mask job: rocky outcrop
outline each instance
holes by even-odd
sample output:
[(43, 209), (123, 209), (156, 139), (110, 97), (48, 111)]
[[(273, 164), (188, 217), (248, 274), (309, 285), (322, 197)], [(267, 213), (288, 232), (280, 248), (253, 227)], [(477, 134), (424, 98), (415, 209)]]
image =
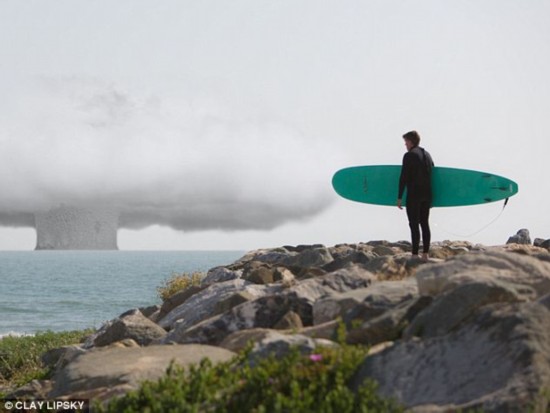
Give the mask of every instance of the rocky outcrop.
[(365, 378), (375, 378), (383, 395), (395, 398), (411, 411), (441, 412), (482, 408), (488, 412), (531, 410), (543, 413), (549, 402), (543, 395), (550, 386), (550, 253), (545, 248), (515, 243), (494, 247), (447, 241), (434, 244), (429, 262), (411, 258), (408, 242), (372, 241), (368, 243), (285, 247), (252, 251), (232, 264), (210, 270), (200, 286), (194, 286), (167, 299), (162, 306), (128, 312), (109, 322), (83, 345), (71, 346), (51, 352), (45, 359), (57, 372), (52, 383), (34, 383), (35, 388), (52, 389), (47, 396), (79, 396), (106, 399), (136, 387), (141, 380), (159, 377), (171, 356), (182, 364), (197, 362), (204, 356), (223, 361), (252, 342), (250, 362), (271, 354), (284, 355), (292, 346), (310, 354), (318, 346), (335, 346), (341, 338), (348, 343), (371, 346), (369, 356), (358, 365), (352, 387), (357, 388)]
[(255, 298), (266, 295), (271, 290), (278, 289), (278, 287), (267, 287), (262, 285), (258, 285), (241, 279), (236, 279), (213, 284), (189, 297), (180, 305), (171, 310), (167, 315), (160, 320), (158, 324), (164, 328), (170, 330), (177, 327), (179, 330), (188, 328), (214, 315), (216, 308), (219, 308), (219, 302), (229, 299), (239, 293), (244, 292)]
[(54, 398), (69, 397), (103, 399), (112, 397), (136, 388), (142, 381), (159, 379), (169, 366), (173, 362), (185, 367), (191, 364), (198, 364), (202, 358), (208, 357), (212, 362), (228, 361), (235, 353), (221, 348), (196, 345), (181, 346), (175, 345), (173, 346), (125, 347), (109, 347), (90, 351), (77, 357), (63, 369), (57, 375), (53, 389), (48, 396)]
[(482, 408), (486, 411), (545, 411), (547, 405), (540, 393), (550, 385), (550, 308), (541, 302), (485, 306), (473, 316), (471, 320), (450, 333), (422, 340), (418, 339), (399, 341), (385, 350), (366, 359), (359, 369), (354, 380), (355, 387), (366, 378), (374, 378), (379, 384), (379, 391), (386, 396), (395, 397), (415, 412), (446, 412)]
[(457, 257), (440, 264), (419, 269), (416, 277), (420, 294), (432, 296), (439, 295), (452, 290), (458, 286), (472, 282), (497, 283), (510, 286), (526, 299), (532, 299), (550, 292), (550, 280), (549, 276), (550, 266), (548, 262), (519, 254), (511, 254), (501, 250), (494, 249), (483, 253), (473, 253)]

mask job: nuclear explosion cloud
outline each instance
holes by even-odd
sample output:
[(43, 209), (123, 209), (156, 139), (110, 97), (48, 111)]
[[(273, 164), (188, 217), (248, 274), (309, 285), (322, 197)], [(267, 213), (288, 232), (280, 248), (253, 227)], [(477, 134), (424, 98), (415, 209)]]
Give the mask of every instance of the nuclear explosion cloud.
[[(68, 79), (42, 79), (29, 84), (29, 90), (16, 96), (6, 95), (0, 103), (0, 191), (0, 226), (37, 226), (38, 248), (79, 248), (85, 244), (116, 247), (116, 230), (113, 238), (113, 226), (138, 229), (153, 225), (162, 225), (185, 231), (271, 229), (288, 222), (307, 219), (324, 210), (334, 198), (330, 188), (330, 176), (319, 172), (319, 163), (338, 159), (335, 148), (306, 137), (291, 128), (236, 112), (207, 98), (157, 94), (146, 96), (135, 95), (96, 80)], [(62, 204), (72, 209), (71, 218), (62, 218), (57, 209)], [(98, 218), (93, 211), (108, 211), (113, 215), (108, 219)], [(96, 241), (85, 241), (81, 232), (94, 235)]]
[(89, 250), (111, 250), (118, 249), (117, 242), (118, 216), (113, 211), (103, 210), (93, 210), (63, 206), (44, 212), (35, 214), (37, 237), (37, 250), (64, 250), (68, 249)]

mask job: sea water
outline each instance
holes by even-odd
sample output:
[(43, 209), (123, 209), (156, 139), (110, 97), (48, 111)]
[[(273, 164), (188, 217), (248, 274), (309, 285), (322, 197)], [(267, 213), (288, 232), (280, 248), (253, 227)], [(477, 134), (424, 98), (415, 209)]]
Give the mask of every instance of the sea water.
[(99, 327), (102, 323), (115, 317), (129, 309), (161, 303), (156, 290), (174, 274), (204, 272), (216, 266), (229, 264), (242, 256), (244, 251), (28, 251), (0, 252), (0, 337), (10, 334), (33, 334), (40, 331), (63, 331)]

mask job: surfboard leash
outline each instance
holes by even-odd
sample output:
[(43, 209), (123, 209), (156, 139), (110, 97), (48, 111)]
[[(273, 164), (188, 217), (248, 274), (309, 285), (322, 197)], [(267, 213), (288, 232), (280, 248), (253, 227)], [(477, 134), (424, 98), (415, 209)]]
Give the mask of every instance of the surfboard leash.
[[(500, 211), (497, 216), (488, 223), (478, 230), (470, 234), (466, 234), (466, 235), (454, 233), (451, 231), (449, 231), (442, 227), (440, 229), (445, 232), (451, 235), (458, 237), (464, 238), (468, 238), (478, 234), (490, 226), (498, 220), (503, 213), (508, 203), (509, 199), (509, 197), (505, 199), (502, 209)], [(436, 226), (440, 226), (437, 223)]]

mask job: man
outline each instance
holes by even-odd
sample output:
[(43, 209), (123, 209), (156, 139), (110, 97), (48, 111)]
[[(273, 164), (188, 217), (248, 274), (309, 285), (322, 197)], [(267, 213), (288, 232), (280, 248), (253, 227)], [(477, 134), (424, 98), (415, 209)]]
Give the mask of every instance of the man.
[(402, 209), (402, 199), (405, 188), (407, 189), (406, 208), (411, 233), (412, 245), (412, 256), (417, 258), (419, 253), (420, 233), (421, 228), (423, 248), (422, 260), (428, 260), (431, 236), (429, 224), (429, 215), (432, 199), (431, 174), (434, 163), (429, 153), (419, 146), (420, 140), (420, 136), (415, 130), (402, 135), (408, 152), (404, 155), (399, 183), (399, 187), (397, 205), (399, 209)]

